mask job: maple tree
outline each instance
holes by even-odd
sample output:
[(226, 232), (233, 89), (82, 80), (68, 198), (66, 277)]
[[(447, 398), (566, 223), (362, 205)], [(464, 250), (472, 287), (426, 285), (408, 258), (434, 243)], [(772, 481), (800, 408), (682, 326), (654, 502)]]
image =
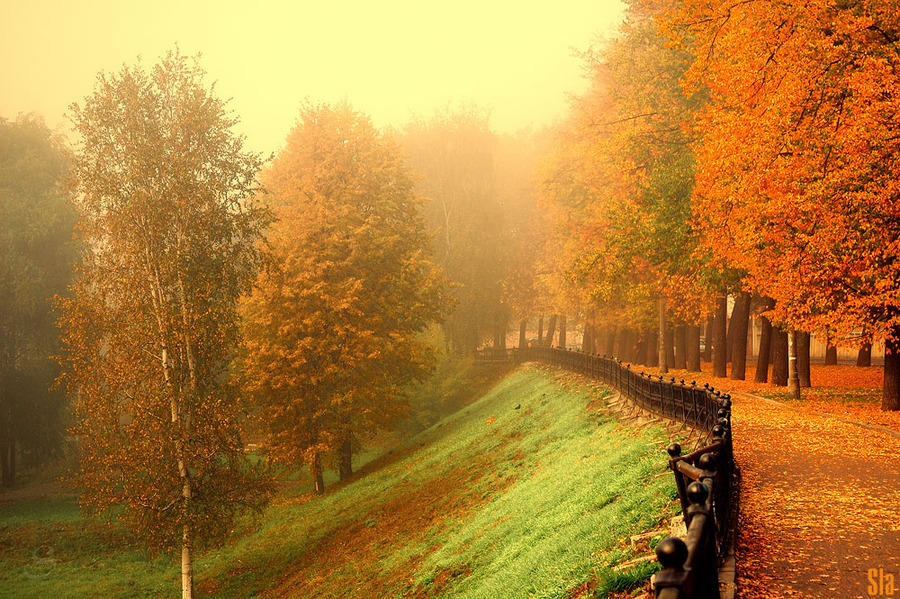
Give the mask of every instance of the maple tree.
[(900, 138), (895, 135), (898, 49), (900, 17), (888, 2), (871, 0), (838, 3), (822, 1), (801, 4), (767, 1), (747, 3), (684, 1), (665, 6), (667, 25), (677, 43), (691, 46), (697, 58), (689, 74), (688, 84), (707, 86), (711, 99), (700, 124), (705, 136), (698, 150), (696, 209), (708, 231), (725, 241), (716, 249), (728, 263), (745, 270), (750, 288), (776, 300), (772, 318), (795, 330), (824, 332), (846, 343), (883, 339), (887, 343), (883, 409), (900, 409), (900, 313), (898, 303), (896, 195)]
[(259, 405), (269, 432), (267, 446), (270, 458), (278, 464), (309, 465), (318, 491), (323, 491), (322, 465), (336, 462), (342, 481), (352, 473), (352, 455), (367, 435), (393, 425), (407, 409), (403, 387), (428, 373), (433, 364), (433, 349), (418, 337), (429, 323), (440, 319), (447, 309), (443, 276), (430, 259), (430, 242), (420, 214), (422, 201), (414, 192), (414, 180), (396, 143), (375, 129), (368, 118), (345, 104), (305, 105), (286, 145), (262, 176), (271, 194), (269, 202), (278, 219), (269, 239), (276, 266), (261, 277), (259, 289), (245, 303), (247, 350), (243, 360), (246, 380)]
[(236, 309), (238, 298), (249, 290), (261, 259), (257, 243), (270, 216), (252, 200), (261, 158), (242, 149), (242, 138), (232, 131), (236, 120), (206, 84), (200, 64), (172, 51), (149, 71), (140, 64), (98, 76), (94, 92), (70, 111), (80, 139), (74, 161), (75, 199), (82, 253), (71, 297), (62, 301), (64, 379), (75, 402), (81, 457), (79, 477), (82, 505), (91, 512), (115, 514), (153, 549), (181, 549), (182, 597), (193, 595), (193, 551), (223, 539), (242, 509), (261, 506), (270, 488), (246, 459), (239, 428), (241, 413), (229, 366), (240, 340)]
[(58, 350), (59, 337), (52, 308), (52, 297), (64, 292), (72, 273), (73, 252), (71, 237), (75, 218), (62, 184), (68, 168), (68, 152), (61, 140), (48, 129), (39, 116), (29, 115), (10, 121), (0, 118), (0, 473), (3, 486), (11, 486), (15, 481), (19, 457), (30, 457), (34, 462), (51, 454), (60, 446), (65, 398), (58, 389), (51, 389), (57, 370), (49, 355)]

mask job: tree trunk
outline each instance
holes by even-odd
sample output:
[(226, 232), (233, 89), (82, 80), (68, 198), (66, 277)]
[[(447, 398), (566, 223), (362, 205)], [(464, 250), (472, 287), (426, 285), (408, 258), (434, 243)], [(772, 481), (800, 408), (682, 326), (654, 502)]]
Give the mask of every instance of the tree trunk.
[(648, 333), (647, 350), (647, 356), (648, 360), (647, 365), (649, 367), (659, 367), (659, 354), (658, 350), (659, 342), (658, 330), (654, 328)]
[(675, 361), (674, 344), (674, 329), (670, 326), (668, 326), (666, 332), (666, 349), (667, 363), (670, 369), (674, 368)]
[(559, 317), (559, 330), (558, 343), (560, 348), (566, 349), (567, 345), (567, 332), (566, 330), (567, 326), (566, 317), (563, 313)]
[(499, 317), (495, 323), (493, 348), (504, 350), (506, 349), (506, 339), (508, 327), (508, 324), (505, 318)]
[(837, 347), (833, 345), (833, 341), (830, 335), (826, 339), (825, 366), (836, 365), (838, 364)]
[(339, 451), (339, 478), (340, 482), (346, 482), (353, 475), (352, 466), (352, 441), (349, 437), (349, 433), (347, 433)]
[(15, 482), (17, 471), (17, 461), (16, 442), (15, 438), (11, 438), (8, 444), (8, 463), (7, 461), (9, 479), (8, 486), (12, 486)]
[(747, 348), (749, 333), (749, 319), (751, 303), (751, 297), (749, 292), (743, 291), (739, 296), (734, 308), (731, 321), (732, 337), (732, 359), (731, 380), (745, 380), (746, 375)]
[(637, 336), (638, 340), (636, 344), (636, 353), (635, 362), (639, 364), (646, 365), (647, 363), (647, 348), (648, 342), (646, 333), (642, 333)]
[(811, 341), (809, 332), (797, 332), (797, 339), (798, 344), (797, 351), (797, 361), (799, 381), (800, 387), (805, 388), (811, 387), (810, 349)]
[(701, 372), (700, 334), (702, 328), (698, 325), (688, 325), (686, 328), (686, 369), (693, 372)]
[(857, 367), (867, 367), (871, 366), (871, 352), (872, 346), (871, 342), (866, 342), (859, 350), (858, 354), (857, 363)]
[(714, 325), (715, 319), (713, 314), (708, 316), (705, 331), (705, 345), (701, 357), (703, 361), (712, 362), (712, 345), (714, 333)]
[(181, 554), (182, 562), (181, 566), (182, 580), (182, 599), (192, 599), (193, 595), (193, 578), (192, 555), (192, 541), (191, 532), (189, 524), (185, 523), (183, 526), (182, 550)]
[(610, 358), (615, 357), (616, 354), (615, 349), (616, 345), (617, 327), (616, 325), (608, 325), (607, 328), (607, 335), (606, 340), (605, 355)]
[(543, 342), (543, 324), (544, 320), (543, 315), (540, 315), (538, 321), (537, 346), (541, 346)]
[(546, 339), (543, 345), (548, 347), (552, 347), (553, 340), (556, 334), (557, 323), (558, 321), (558, 317), (556, 314), (552, 314), (549, 319), (547, 332)]
[(674, 328), (674, 368), (677, 370), (687, 370), (687, 365), (686, 349), (687, 343), (686, 326), (682, 324)]
[(885, 342), (884, 371), (882, 405), (882, 410), (887, 411), (893, 411), (900, 410), (900, 327), (895, 326), (891, 329), (891, 333)]
[(658, 366), (658, 331), (654, 330), (647, 332), (645, 350), (645, 364), (649, 367), (654, 367)]
[[(728, 319), (726, 327), (726, 362), (731, 364), (733, 357), (733, 349), (735, 333), (735, 316), (740, 308), (739, 303), (740, 299), (740, 295), (738, 295), (733, 302), (731, 315)], [(726, 312), (727, 310), (727, 299), (726, 301)]]
[(9, 459), (9, 442), (0, 442), (0, 483), (4, 487), (11, 487), (14, 483), (14, 478), (11, 474)]
[[(764, 383), (768, 382), (768, 373), (770, 361), (770, 356), (772, 344), (772, 334), (773, 330), (770, 320), (764, 315), (760, 315), (761, 329), (760, 343), (755, 376), (754, 381), (760, 383)], [(766, 303), (770, 310), (774, 305), (774, 301), (767, 298)]]
[(787, 390), (789, 395), (795, 399), (800, 399), (800, 387), (799, 374), (797, 360), (797, 331), (790, 331), (787, 333), (788, 345), (788, 375)]
[(525, 348), (527, 344), (527, 319), (522, 319), (520, 322), (519, 333), (519, 337), (518, 348), (521, 350)]
[(773, 326), (772, 331), (772, 363), (771, 384), (779, 386), (786, 386), (788, 382), (788, 344), (787, 333), (779, 328)]
[(619, 355), (620, 361), (627, 363), (635, 363), (634, 348), (634, 334), (630, 329), (626, 328), (621, 331), (619, 349), (620, 347)]
[(658, 299), (658, 368), (660, 373), (665, 374), (668, 372), (669, 361), (668, 360), (668, 353), (666, 349), (667, 335), (667, 324), (665, 304), (665, 297), (661, 296)]
[(313, 460), (310, 464), (310, 471), (315, 487), (315, 492), (319, 495), (324, 494), (325, 489), (321, 456), (318, 452), (314, 456)]
[(727, 355), (726, 342), (727, 334), (726, 330), (727, 308), (727, 293), (722, 292), (716, 300), (716, 305), (712, 336), (713, 340), (712, 358), (713, 360), (713, 376), (723, 378), (727, 376)]

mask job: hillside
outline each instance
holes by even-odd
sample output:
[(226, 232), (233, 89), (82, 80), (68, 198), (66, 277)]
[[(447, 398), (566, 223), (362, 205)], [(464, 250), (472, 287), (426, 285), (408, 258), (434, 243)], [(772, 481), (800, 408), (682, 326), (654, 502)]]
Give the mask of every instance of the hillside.
[[(403, 447), (367, 465), (350, 484), (331, 487), (325, 497), (313, 497), (305, 486), (286, 486), (260, 520), (245, 523), (227, 547), (205, 553), (197, 563), (197, 595), (224, 598), (253, 597), (443, 597), (478, 598), (590, 596), (608, 586), (630, 586), (632, 578), (609, 567), (635, 556), (626, 541), (630, 535), (650, 529), (674, 511), (675, 484), (665, 469), (666, 434), (657, 429), (633, 430), (602, 413), (601, 391), (533, 366), (522, 366), (477, 401), (410, 440)], [(179, 573), (175, 560), (165, 556), (152, 559), (128, 547), (127, 538), (118, 528), (81, 522), (70, 497), (6, 503), (0, 533), (0, 595), (20, 597), (172, 597), (178, 593)], [(645, 564), (634, 576), (645, 576), (652, 565)]]

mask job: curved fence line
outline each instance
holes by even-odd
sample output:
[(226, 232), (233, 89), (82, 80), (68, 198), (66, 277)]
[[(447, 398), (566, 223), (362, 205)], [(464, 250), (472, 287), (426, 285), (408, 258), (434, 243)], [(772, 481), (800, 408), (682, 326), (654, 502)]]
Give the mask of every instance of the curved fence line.
[(726, 556), (736, 513), (734, 495), (735, 466), (731, 438), (731, 396), (706, 385), (699, 387), (697, 383), (638, 372), (614, 358), (551, 347), (535, 347), (519, 350), (487, 349), (475, 355), (478, 363), (515, 362), (537, 360), (588, 376), (616, 389), (625, 397), (639, 407), (704, 431), (708, 444), (686, 455), (681, 455), (682, 449), (676, 442), (668, 447), (669, 465), (674, 474), (687, 530), (686, 538), (666, 537), (657, 546), (657, 557), (663, 568), (654, 578), (655, 597), (663, 599), (704, 599), (720, 597), (718, 570)]

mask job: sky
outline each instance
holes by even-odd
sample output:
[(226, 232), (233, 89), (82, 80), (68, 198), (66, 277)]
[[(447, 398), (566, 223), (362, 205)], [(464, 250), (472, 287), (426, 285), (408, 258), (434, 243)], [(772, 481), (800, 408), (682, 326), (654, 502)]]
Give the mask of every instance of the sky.
[(295, 121), (303, 102), (347, 102), (371, 117), (376, 126), (402, 126), (414, 116), (428, 117), (438, 108), (473, 102), (491, 112), (491, 124), (500, 134), (547, 125), (565, 114), (568, 95), (586, 90), (581, 60), (572, 55), (614, 35), (625, 9), (619, 0), (349, 0), (244, 1), (140, 0), (3, 0), (0, 4), (0, 117), (11, 119), (21, 113), (40, 112), (50, 127), (66, 129), (68, 106), (91, 94), (98, 72), (114, 72), (139, 60), (148, 68), (177, 46), (184, 55), (201, 54), (201, 64), (220, 97), (226, 98), (241, 121), (238, 129), (247, 136), (247, 148), (264, 153), (277, 152)]

